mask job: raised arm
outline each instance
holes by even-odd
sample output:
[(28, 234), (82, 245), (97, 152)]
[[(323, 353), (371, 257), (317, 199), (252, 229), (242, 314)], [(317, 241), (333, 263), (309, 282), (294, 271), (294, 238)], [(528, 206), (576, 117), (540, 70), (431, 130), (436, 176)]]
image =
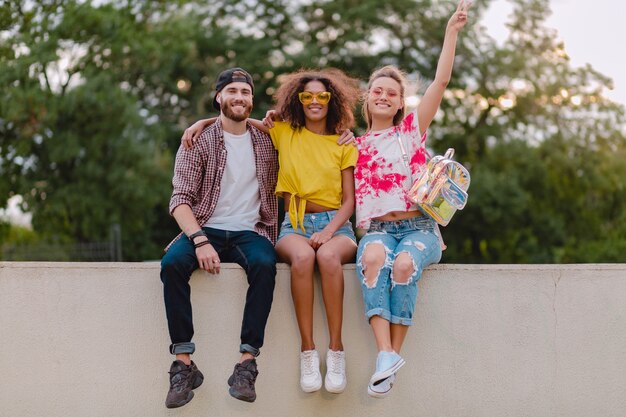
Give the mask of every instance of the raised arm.
[(458, 34), (465, 25), (468, 18), (468, 11), (472, 3), (464, 0), (460, 0), (455, 12), (451, 17), (447, 25), (441, 54), (438, 63), (434, 80), (426, 90), (418, 107), (418, 119), (421, 136), (425, 133), (439, 108), (443, 95), (451, 77), (454, 62), (455, 52)]

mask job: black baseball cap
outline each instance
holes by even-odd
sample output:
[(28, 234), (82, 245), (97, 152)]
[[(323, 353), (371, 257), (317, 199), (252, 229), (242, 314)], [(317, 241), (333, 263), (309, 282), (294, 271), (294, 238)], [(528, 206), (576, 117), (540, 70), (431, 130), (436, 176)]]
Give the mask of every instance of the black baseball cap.
[(231, 68), (224, 71), (219, 75), (217, 80), (215, 96), (213, 101), (213, 105), (215, 109), (220, 110), (220, 106), (216, 99), (217, 94), (226, 86), (231, 83), (236, 82), (244, 82), (250, 85), (252, 89), (252, 92), (254, 92), (254, 87), (253, 80), (250, 74), (246, 71), (238, 67), (234, 67), (236, 68)]

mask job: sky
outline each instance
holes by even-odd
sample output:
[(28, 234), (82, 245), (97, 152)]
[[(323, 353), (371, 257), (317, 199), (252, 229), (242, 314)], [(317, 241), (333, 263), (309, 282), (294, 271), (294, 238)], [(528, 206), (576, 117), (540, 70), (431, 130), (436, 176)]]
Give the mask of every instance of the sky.
[[(570, 57), (572, 64), (578, 68), (588, 63), (599, 72), (613, 79), (614, 85), (613, 90), (606, 90), (606, 96), (619, 103), (626, 106), (626, 48), (623, 44), (626, 34), (626, 3), (622, 0), (550, 0), (552, 15), (546, 20), (546, 26), (557, 29), (559, 39), (564, 41), (566, 51)], [(508, 33), (508, 29), (504, 25), (513, 8), (507, 0), (494, 0), (481, 22), (495, 39), (505, 39)]]

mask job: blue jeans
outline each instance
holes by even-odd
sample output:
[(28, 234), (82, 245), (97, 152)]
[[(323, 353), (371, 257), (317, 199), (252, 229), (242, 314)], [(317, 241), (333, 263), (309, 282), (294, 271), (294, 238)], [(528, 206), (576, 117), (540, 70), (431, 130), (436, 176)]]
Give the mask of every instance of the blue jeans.
[[(424, 268), (440, 261), (442, 252), (434, 221), (426, 217), (418, 217), (399, 221), (379, 221), (373, 220), (367, 233), (359, 242), (357, 253), (357, 275), (361, 283), (367, 320), (376, 315), (394, 324), (411, 325), (418, 291), (417, 282), (421, 275)], [(369, 244), (382, 244), (385, 250), (385, 261), (374, 282), (368, 283), (365, 277), (362, 259), (363, 253)], [(400, 253), (407, 253), (413, 261), (413, 274), (404, 282), (397, 282), (393, 276), (393, 265), (396, 258)]]
[[(257, 357), (264, 340), (264, 333), (273, 298), (276, 270), (276, 254), (272, 243), (266, 238), (252, 231), (227, 231), (204, 227), (209, 240), (223, 263), (230, 262), (239, 264), (246, 272), (249, 286), (247, 291), (242, 323), (240, 353), (248, 352)], [(194, 353), (195, 345), (191, 342), (194, 332), (192, 315), (190, 279), (192, 272), (199, 267), (193, 244), (184, 234), (168, 250), (161, 262), (161, 277), (164, 287), (164, 298), (169, 331), (171, 340), (170, 353)], [(229, 320), (223, 317), (214, 317), (215, 320)]]
[[(337, 213), (337, 210), (330, 210), (330, 211), (315, 213), (305, 213), (303, 224), (305, 231), (303, 233), (299, 223), (297, 229), (294, 230), (291, 224), (289, 213), (285, 213), (285, 219), (281, 225), (278, 240), (290, 234), (296, 234), (308, 238), (310, 238), (313, 233), (320, 232), (333, 220)], [(350, 238), (356, 243), (356, 237), (350, 220), (347, 220), (332, 236), (344, 235)]]

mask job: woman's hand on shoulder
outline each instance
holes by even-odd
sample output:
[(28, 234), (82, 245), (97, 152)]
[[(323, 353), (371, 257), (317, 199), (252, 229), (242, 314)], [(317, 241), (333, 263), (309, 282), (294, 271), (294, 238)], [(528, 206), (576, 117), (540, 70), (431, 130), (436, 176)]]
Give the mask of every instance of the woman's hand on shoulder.
[(342, 145), (353, 144), (355, 141), (355, 136), (354, 134), (351, 130), (347, 129), (342, 133), (337, 141), (337, 144)]
[(270, 110), (268, 111), (267, 111), (266, 115), (262, 120), (263, 125), (270, 129), (274, 127), (274, 121), (277, 120), (277, 112), (274, 110)]

